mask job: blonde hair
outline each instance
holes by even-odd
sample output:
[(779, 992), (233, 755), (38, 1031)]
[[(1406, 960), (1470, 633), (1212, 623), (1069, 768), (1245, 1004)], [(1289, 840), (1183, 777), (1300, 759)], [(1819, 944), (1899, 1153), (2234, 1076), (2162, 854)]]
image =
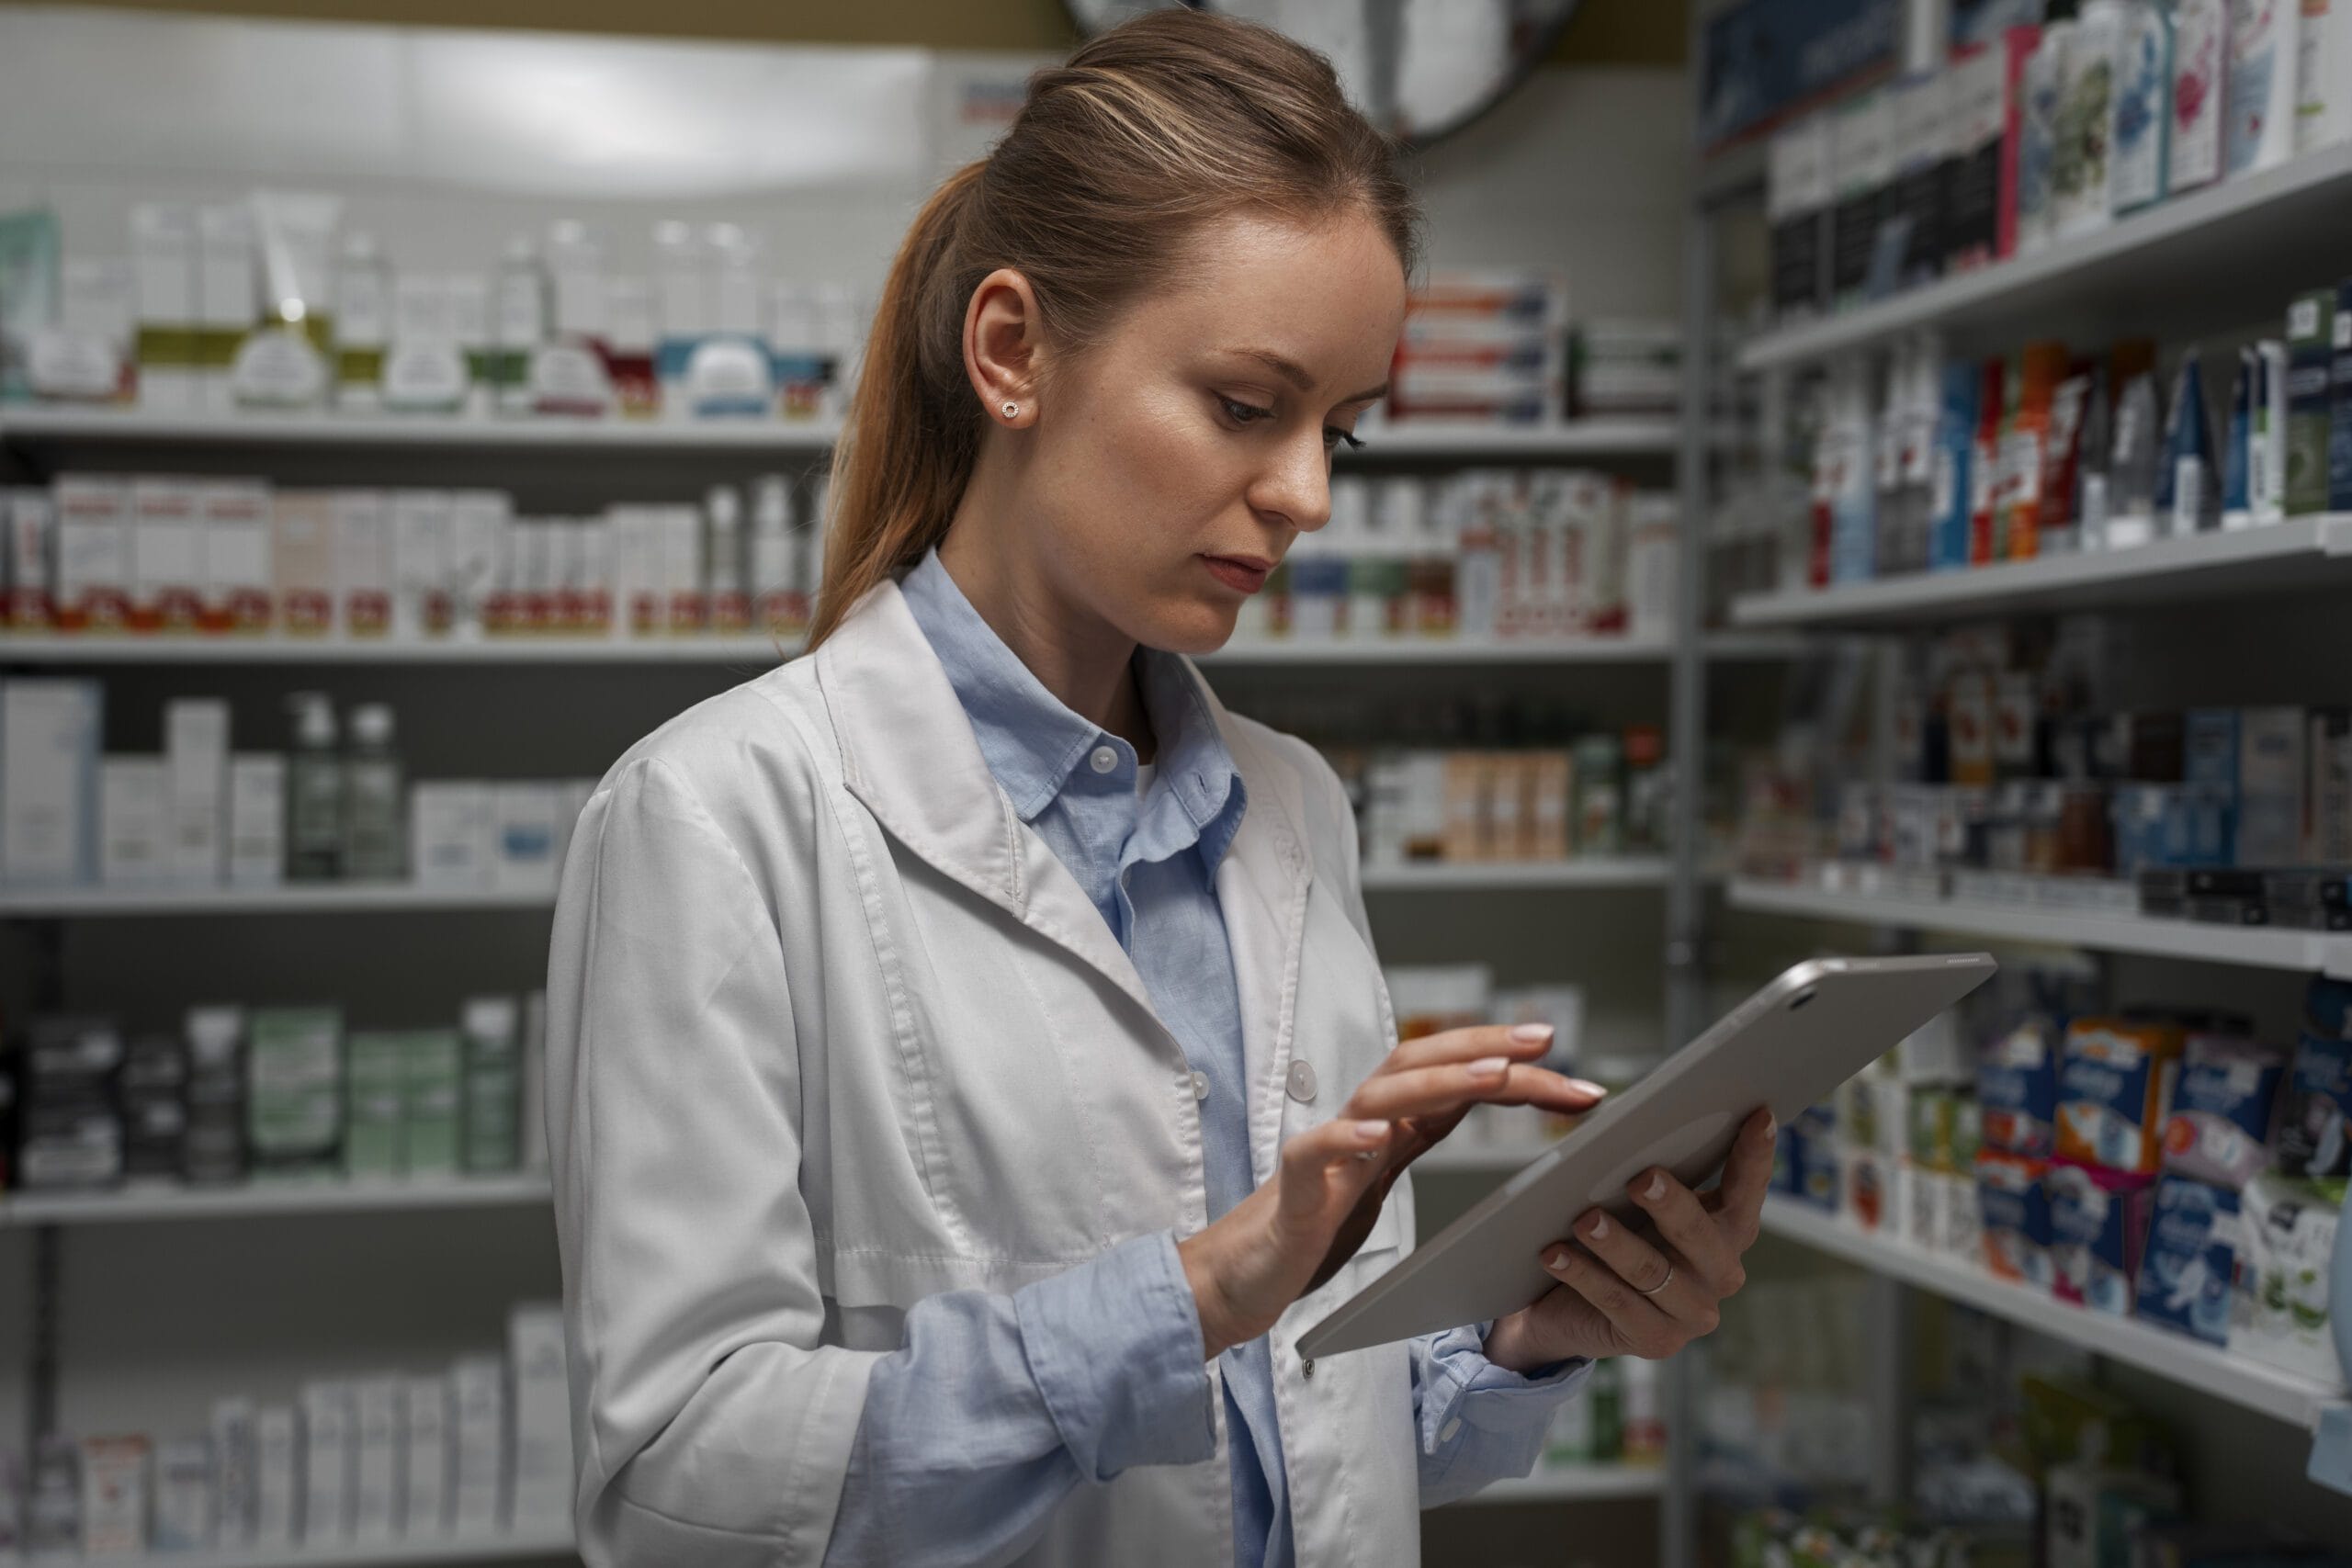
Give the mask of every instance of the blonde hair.
[(991, 270), (1016, 268), (1033, 286), (1045, 333), (1065, 354), (1097, 342), (1125, 306), (1179, 265), (1186, 237), (1203, 222), (1247, 209), (1314, 219), (1354, 208), (1376, 220), (1409, 273), (1418, 254), (1418, 212), (1389, 141), (1347, 101), (1327, 59), (1268, 28), (1196, 10), (1149, 12), (1086, 43), (1064, 63), (1038, 71), (1012, 126), (988, 157), (959, 169), (931, 195), (906, 237), (886, 279), (832, 470), (824, 575), (808, 646), (821, 644), (867, 591), (910, 568), (943, 537), (972, 473), (985, 422), (963, 367), (962, 325), (971, 295)]

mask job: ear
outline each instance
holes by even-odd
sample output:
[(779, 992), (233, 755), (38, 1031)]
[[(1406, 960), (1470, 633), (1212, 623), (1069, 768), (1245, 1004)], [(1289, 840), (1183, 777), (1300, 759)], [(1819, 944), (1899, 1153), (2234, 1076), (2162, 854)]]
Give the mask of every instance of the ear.
[[(1034, 289), (1026, 277), (1013, 269), (999, 268), (981, 280), (968, 301), (963, 328), (963, 352), (968, 381), (982, 404), (983, 419), (1006, 428), (1023, 429), (1035, 422), (1039, 372), (1044, 357), (1041, 320)], [(1006, 414), (1008, 404), (1016, 412)]]

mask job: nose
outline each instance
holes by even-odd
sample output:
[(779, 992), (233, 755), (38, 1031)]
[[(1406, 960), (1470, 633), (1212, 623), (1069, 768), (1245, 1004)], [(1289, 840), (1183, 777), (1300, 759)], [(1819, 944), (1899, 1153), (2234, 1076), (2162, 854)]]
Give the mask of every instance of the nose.
[(1323, 444), (1319, 428), (1282, 443), (1271, 456), (1268, 466), (1251, 487), (1250, 500), (1254, 511), (1277, 517), (1299, 532), (1310, 533), (1321, 529), (1330, 519), (1329, 453)]

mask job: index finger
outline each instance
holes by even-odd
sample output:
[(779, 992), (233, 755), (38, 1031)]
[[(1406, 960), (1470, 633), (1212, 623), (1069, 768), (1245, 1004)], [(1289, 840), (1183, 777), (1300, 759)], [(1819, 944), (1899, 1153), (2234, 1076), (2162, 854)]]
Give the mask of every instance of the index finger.
[(1755, 1227), (1769, 1190), (1774, 1161), (1777, 1124), (1769, 1108), (1758, 1108), (1744, 1125), (1726, 1162), (1720, 1189), (1720, 1213), (1736, 1220), (1744, 1233)]

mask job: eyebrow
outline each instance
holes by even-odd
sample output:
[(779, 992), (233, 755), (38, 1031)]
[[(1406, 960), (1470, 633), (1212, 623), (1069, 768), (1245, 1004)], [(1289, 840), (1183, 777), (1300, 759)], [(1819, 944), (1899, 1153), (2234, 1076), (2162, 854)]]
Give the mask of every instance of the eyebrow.
[[(1255, 360), (1264, 365), (1302, 392), (1312, 391), (1315, 378), (1296, 363), (1272, 351), (1258, 349), (1243, 349), (1235, 351), (1240, 356)], [(1370, 402), (1386, 396), (1390, 389), (1387, 381), (1341, 400), (1345, 402)]]

